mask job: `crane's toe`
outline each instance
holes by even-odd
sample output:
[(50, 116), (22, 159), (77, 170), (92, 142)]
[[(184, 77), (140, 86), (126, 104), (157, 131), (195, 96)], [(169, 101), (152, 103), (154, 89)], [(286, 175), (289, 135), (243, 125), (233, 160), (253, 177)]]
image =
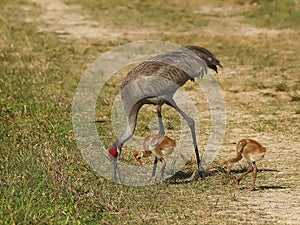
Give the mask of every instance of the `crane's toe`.
[(192, 176), (192, 180), (195, 181), (199, 179), (199, 178), (204, 179), (205, 179), (206, 175), (207, 174), (203, 171), (198, 171), (194, 172)]
[(199, 176), (203, 179), (205, 179), (206, 175), (207, 174), (203, 171), (199, 171), (201, 172), (198, 172)]
[(240, 177), (236, 178), (232, 183), (232, 185), (239, 185), (242, 178)]
[(248, 188), (243, 191), (248, 192), (249, 192), (257, 190), (255, 187), (250, 187), (252, 188)]

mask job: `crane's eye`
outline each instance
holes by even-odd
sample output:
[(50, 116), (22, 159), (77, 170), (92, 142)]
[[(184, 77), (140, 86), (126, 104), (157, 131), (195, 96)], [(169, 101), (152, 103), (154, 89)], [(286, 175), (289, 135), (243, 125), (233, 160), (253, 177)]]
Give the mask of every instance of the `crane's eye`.
[(137, 160), (141, 160), (141, 156), (139, 156), (138, 155)]

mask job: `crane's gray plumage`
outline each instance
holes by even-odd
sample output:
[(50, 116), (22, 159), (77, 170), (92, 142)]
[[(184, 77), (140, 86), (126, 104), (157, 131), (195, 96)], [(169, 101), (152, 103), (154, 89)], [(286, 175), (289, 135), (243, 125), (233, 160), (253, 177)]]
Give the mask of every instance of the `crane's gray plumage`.
[(194, 146), (198, 164), (198, 170), (200, 175), (203, 176), (203, 170), (199, 156), (193, 119), (184, 113), (176, 104), (173, 98), (174, 93), (189, 80), (194, 81), (195, 78), (204, 76), (208, 72), (208, 68), (212, 69), (218, 74), (217, 66), (222, 67), (221, 63), (214, 55), (204, 48), (196, 46), (186, 46), (177, 51), (163, 54), (154, 57), (138, 65), (131, 71), (127, 75), (124, 79), (121, 85), (121, 95), (124, 106), (124, 109), (127, 121), (127, 127), (125, 132), (112, 146), (109, 152), (112, 157), (114, 165), (114, 180), (115, 182), (116, 170), (116, 165), (117, 159), (121, 151), (122, 146), (133, 134), (136, 126), (137, 116), (140, 108), (145, 104), (152, 104), (157, 106), (157, 112), (160, 129), (159, 133), (164, 134), (165, 133), (161, 115), (161, 106), (164, 104), (171, 106), (180, 113), (190, 126)]

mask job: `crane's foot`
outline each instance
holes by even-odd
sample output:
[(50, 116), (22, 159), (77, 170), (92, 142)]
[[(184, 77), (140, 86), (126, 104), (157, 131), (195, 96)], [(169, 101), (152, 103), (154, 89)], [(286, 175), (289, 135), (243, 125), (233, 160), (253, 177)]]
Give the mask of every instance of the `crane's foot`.
[(157, 176), (155, 175), (154, 177), (153, 175), (149, 182), (152, 186), (153, 185), (156, 184), (156, 180)]
[(242, 178), (239, 177), (235, 179), (232, 183), (232, 185), (236, 185), (237, 184), (238, 186)]
[(198, 173), (200, 177), (200, 178), (205, 179), (206, 175), (207, 174), (203, 171), (202, 171), (198, 172)]
[(198, 168), (198, 176), (199, 174), (200, 178), (205, 179), (206, 175), (205, 170), (204, 172), (204, 168), (203, 168), (201, 163), (199, 163)]
[(151, 185), (155, 185), (159, 183), (160, 184), (164, 183), (163, 182), (163, 180), (159, 180), (159, 182), (156, 182), (156, 177), (154, 177), (150, 179), (149, 184)]
[(248, 192), (249, 192), (257, 190), (255, 187), (250, 187), (252, 188), (248, 188), (243, 191)]
[(199, 178), (204, 179), (205, 179), (205, 177), (206, 175), (204, 171), (195, 171), (192, 176), (192, 180), (195, 181), (199, 179)]

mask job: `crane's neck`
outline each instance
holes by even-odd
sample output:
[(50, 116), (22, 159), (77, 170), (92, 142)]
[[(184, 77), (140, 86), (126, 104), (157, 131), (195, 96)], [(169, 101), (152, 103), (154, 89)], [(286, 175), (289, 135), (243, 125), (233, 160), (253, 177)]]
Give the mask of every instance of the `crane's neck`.
[(111, 148), (122, 148), (123, 144), (123, 143), (120, 142), (118, 138), (112, 145)]
[(229, 159), (230, 164), (231, 163), (235, 163), (241, 160), (242, 158), (242, 157), (241, 153), (238, 152), (236, 157)]
[(230, 174), (230, 171), (232, 167), (234, 164), (235, 163), (242, 159), (242, 155), (238, 152), (236, 157), (228, 159), (229, 160), (225, 160), (224, 164), (227, 176)]

